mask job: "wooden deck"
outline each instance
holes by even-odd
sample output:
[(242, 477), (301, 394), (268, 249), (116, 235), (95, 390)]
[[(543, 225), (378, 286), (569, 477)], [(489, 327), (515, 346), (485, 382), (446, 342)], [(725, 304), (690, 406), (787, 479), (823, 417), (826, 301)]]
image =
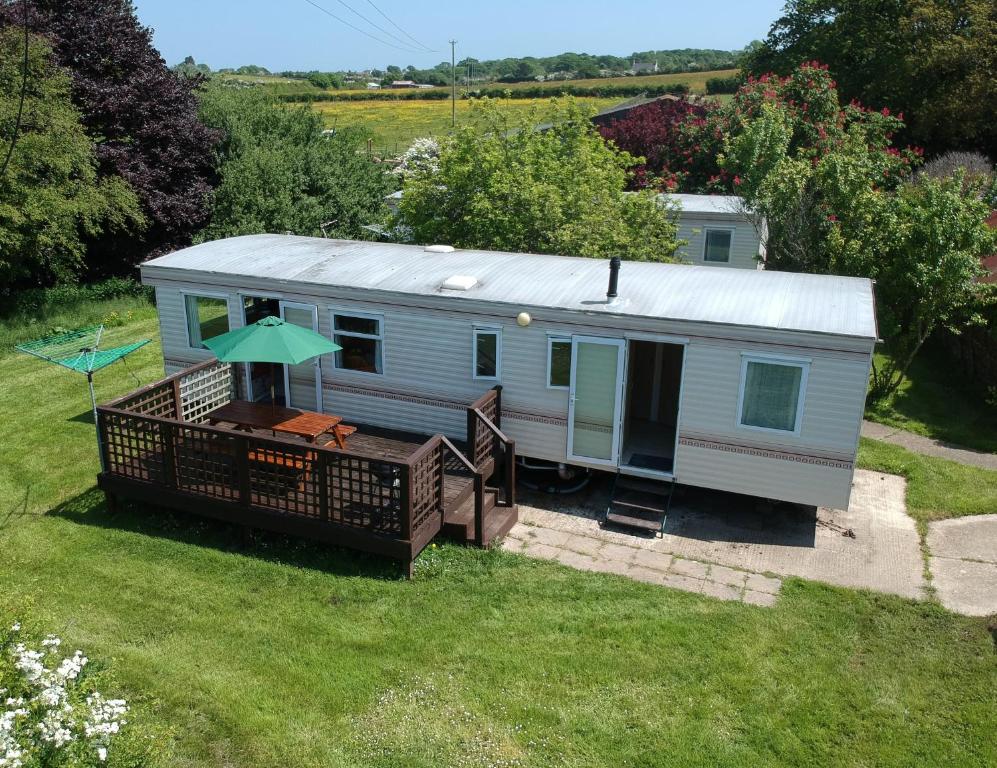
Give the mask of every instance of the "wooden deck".
[(482, 547), (507, 531), (515, 521), (514, 445), (497, 427), (501, 414), (499, 390), (493, 390), (468, 407), (468, 442), (456, 443), (439, 434), (430, 436), (360, 424), (342, 448), (308, 442), (305, 438), (275, 436), (267, 429), (248, 431), (210, 424), (211, 412), (233, 400), (235, 379), (230, 366), (210, 360), (98, 408), (98, 425), (102, 449), (102, 473), (97, 479), (113, 504), (120, 496), (159, 506), (175, 507), (253, 527), (266, 528), (387, 555), (408, 564), (440, 532)]

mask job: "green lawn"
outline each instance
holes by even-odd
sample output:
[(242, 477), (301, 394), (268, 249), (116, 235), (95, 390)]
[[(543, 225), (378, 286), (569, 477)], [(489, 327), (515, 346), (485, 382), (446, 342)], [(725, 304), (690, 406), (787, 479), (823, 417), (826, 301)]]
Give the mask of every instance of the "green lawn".
[[(997, 452), (997, 405), (988, 405), (982, 394), (966, 386), (957, 369), (940, 351), (925, 348), (915, 360), (906, 379), (895, 396), (886, 402), (874, 404), (867, 408), (866, 417), (871, 420), (954, 444), (989, 452)], [(877, 355), (877, 360), (883, 360), (882, 355)]]
[[(92, 486), (97, 467), (84, 378), (2, 350), (4, 385), (0, 390), (0, 621), (21, 615), (106, 663), (140, 717), (168, 731), (161, 766), (750, 766), (995, 765), (997, 655), (985, 622), (951, 615), (937, 606), (788, 579), (774, 609), (729, 603), (507, 554), (446, 546), (423, 553), (412, 581), (401, 580), (395, 564), (264, 534), (245, 546), (228, 526), (131, 507), (111, 518)], [(149, 344), (124, 367), (118, 364), (97, 376), (104, 399), (162, 375), (158, 344)], [(133, 320), (111, 331), (111, 341), (155, 336), (154, 311), (140, 307)], [(27, 331), (0, 325), (0, 338), (13, 338)]]

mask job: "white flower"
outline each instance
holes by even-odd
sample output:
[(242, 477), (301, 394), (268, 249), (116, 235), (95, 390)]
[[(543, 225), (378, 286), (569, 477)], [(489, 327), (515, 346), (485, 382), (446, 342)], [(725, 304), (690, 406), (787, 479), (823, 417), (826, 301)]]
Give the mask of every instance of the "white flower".
[(21, 629), (21, 625), (19, 622), (15, 622), (11, 627), (11, 631), (16, 632), (17, 632)]
[(98, 756), (98, 759), (102, 762), (106, 761), (107, 755), (107, 748), (102, 746), (98, 748), (97, 752)]

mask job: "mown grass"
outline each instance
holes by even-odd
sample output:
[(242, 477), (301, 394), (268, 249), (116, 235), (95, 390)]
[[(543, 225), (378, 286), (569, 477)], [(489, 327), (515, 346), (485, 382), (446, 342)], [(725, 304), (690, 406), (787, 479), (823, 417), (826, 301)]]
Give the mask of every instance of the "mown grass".
[[(310, 106), (320, 113), (326, 126), (330, 128), (362, 127), (373, 134), (373, 148), (395, 155), (404, 151), (414, 139), (427, 136), (443, 136), (452, 128), (451, 102), (447, 100), (398, 100), (392, 101), (370, 100), (366, 101), (347, 101), (313, 102)], [(523, 115), (543, 100), (510, 99), (501, 101), (502, 109), (512, 115)], [(624, 99), (615, 98), (578, 98), (579, 102), (591, 106), (596, 110), (619, 103)], [(457, 103), (457, 119), (459, 124), (470, 120), (473, 101), (460, 99)]]
[[(3, 349), (4, 381), (0, 394), (0, 614), (0, 621), (21, 615), (105, 663), (145, 720), (166, 731), (161, 766), (692, 766), (831, 766), (984, 765), (997, 763), (995, 680), (997, 656), (983, 621), (953, 616), (936, 605), (788, 580), (775, 608), (752, 608), (511, 555), (445, 546), (423, 553), (411, 582), (384, 560), (259, 534), (248, 546), (230, 527), (132, 505), (112, 517), (92, 485), (97, 468), (84, 379)], [(130, 369), (142, 383), (162, 375), (159, 347), (155, 342), (131, 358)], [(113, 341), (155, 336), (155, 314), (150, 310), (111, 332)], [(97, 376), (104, 399), (136, 386), (131, 374), (118, 364)]]
[[(914, 360), (908, 376), (894, 396), (882, 402), (872, 404), (867, 408), (866, 417), (870, 420), (953, 444), (988, 452), (997, 452), (997, 405), (988, 404), (985, 395), (969, 386), (941, 350), (926, 349)], [(885, 360), (883, 355), (877, 354), (877, 364)]]

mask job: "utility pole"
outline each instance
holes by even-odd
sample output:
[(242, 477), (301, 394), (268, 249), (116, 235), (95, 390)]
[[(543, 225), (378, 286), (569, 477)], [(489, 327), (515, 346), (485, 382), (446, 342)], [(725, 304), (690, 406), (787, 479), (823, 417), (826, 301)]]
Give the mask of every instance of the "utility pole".
[(456, 127), (456, 81), (455, 58), (455, 50), (456, 40), (451, 39), (449, 42), (451, 46), (451, 58), (452, 90), (452, 127)]

